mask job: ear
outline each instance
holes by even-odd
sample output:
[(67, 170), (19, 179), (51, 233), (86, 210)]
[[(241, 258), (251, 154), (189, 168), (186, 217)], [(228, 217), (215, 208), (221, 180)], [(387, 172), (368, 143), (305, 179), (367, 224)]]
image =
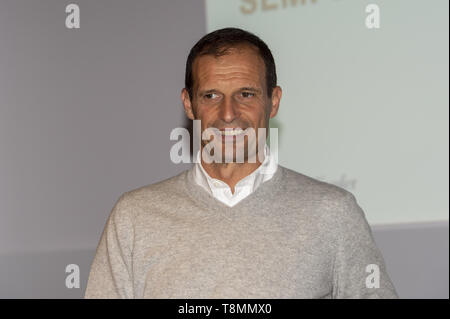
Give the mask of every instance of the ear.
[(275, 117), (277, 113), (279, 108), (280, 102), (282, 95), (282, 90), (280, 86), (277, 86), (273, 89), (272, 94), (271, 101), (271, 105), (270, 118), (271, 118)]
[(189, 119), (194, 120), (194, 115), (192, 107), (191, 98), (190, 100), (189, 94), (186, 88), (183, 88), (181, 94), (181, 98), (185, 111), (186, 114)]

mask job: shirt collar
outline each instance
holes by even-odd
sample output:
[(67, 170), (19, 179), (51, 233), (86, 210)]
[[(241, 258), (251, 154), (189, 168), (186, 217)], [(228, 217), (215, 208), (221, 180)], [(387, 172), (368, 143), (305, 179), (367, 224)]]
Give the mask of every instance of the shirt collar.
[[(261, 184), (271, 178), (276, 171), (278, 166), (275, 158), (266, 143), (264, 150), (265, 157), (263, 162), (257, 169), (247, 176), (241, 179), (235, 186), (235, 195), (241, 188), (248, 188), (250, 193), (254, 192), (259, 186)], [(201, 163), (201, 150), (199, 150), (196, 157), (197, 159), (194, 170), (194, 177), (197, 183), (201, 186), (208, 192), (213, 195), (218, 191), (223, 191), (230, 188), (226, 183), (221, 180), (213, 178), (205, 171)]]

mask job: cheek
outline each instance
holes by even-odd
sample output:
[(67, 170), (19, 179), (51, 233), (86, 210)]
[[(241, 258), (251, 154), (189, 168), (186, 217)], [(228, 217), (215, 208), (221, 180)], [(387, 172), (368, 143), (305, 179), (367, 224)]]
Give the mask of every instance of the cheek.
[(265, 108), (261, 106), (260, 108), (253, 110), (253, 111), (246, 114), (246, 118), (248, 118), (251, 122), (252, 125), (258, 127), (265, 127), (265, 125), (267, 121), (268, 115)]
[(201, 124), (202, 130), (206, 128), (211, 126), (215, 121), (215, 117), (212, 110), (207, 110), (200, 108), (199, 111), (198, 115), (198, 119), (201, 120)]

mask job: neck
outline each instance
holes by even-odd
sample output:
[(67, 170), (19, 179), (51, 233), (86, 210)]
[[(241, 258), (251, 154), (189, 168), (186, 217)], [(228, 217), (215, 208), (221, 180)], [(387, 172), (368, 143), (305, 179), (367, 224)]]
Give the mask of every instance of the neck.
[(213, 162), (208, 164), (203, 161), (203, 158), (201, 158), (201, 164), (206, 172), (213, 178), (221, 180), (227, 184), (231, 189), (231, 191), (234, 195), (236, 184), (242, 179), (249, 175), (259, 167), (261, 163), (257, 154), (255, 163), (249, 163), (248, 160), (243, 163), (217, 163)]

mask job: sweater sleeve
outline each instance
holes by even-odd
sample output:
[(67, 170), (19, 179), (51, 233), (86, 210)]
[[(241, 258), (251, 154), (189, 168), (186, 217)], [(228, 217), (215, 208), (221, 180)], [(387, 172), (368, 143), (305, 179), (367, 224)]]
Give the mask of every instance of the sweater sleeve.
[(133, 285), (132, 258), (134, 230), (132, 216), (124, 194), (119, 198), (111, 212), (100, 239), (90, 271), (85, 294), (86, 299), (134, 298)]
[(336, 224), (337, 230), (335, 259), (334, 264), (333, 298), (342, 299), (346, 298), (353, 299), (379, 299), (396, 299), (398, 296), (392, 283), (388, 275), (382, 254), (377, 247), (364, 213), (358, 204), (353, 194), (347, 192), (339, 220)]

